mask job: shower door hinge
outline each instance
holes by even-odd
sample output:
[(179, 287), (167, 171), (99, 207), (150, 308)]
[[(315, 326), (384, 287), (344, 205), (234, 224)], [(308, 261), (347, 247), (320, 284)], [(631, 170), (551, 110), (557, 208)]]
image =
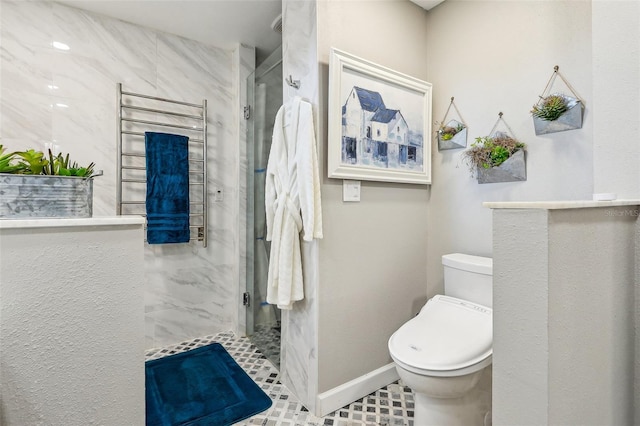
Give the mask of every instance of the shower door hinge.
[(246, 120), (250, 119), (250, 109), (251, 111), (250, 105), (246, 105), (248, 106), (244, 106), (244, 119)]
[(249, 292), (245, 292), (243, 295), (243, 306), (249, 307), (250, 305), (250, 296)]

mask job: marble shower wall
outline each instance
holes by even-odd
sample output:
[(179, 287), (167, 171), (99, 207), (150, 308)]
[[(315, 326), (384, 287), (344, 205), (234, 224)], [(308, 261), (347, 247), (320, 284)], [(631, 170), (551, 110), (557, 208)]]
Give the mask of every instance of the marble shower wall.
[[(199, 243), (145, 246), (146, 300), (146, 348), (163, 346), (198, 336), (237, 329), (239, 317), (239, 228), (245, 207), (238, 203), (238, 192), (244, 192), (244, 179), (240, 179), (239, 122), (239, 78), (233, 75), (254, 65), (243, 60), (245, 53), (232, 52), (47, 1), (1, 1), (0, 60), (0, 143), (12, 151), (28, 148), (44, 149), (44, 143), (53, 142), (79, 163), (96, 162), (96, 168), (104, 170), (104, 176), (96, 178), (94, 184), (94, 216), (115, 215), (116, 208), (116, 83), (121, 82), (124, 90), (195, 103), (208, 99), (209, 183), (210, 193), (217, 189), (223, 190), (223, 202), (214, 202), (209, 196), (209, 245), (206, 249)], [(69, 50), (58, 50), (51, 44), (55, 41), (68, 45)]]

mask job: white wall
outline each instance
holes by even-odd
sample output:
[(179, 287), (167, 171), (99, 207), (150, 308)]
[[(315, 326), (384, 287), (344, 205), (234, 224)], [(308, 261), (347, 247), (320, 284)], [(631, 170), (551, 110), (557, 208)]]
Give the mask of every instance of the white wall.
[(319, 371), (319, 391), (324, 392), (377, 369), (391, 362), (387, 347), (388, 339), (402, 324), (415, 315), (426, 301), (426, 268), (429, 188), (425, 186), (362, 181), (361, 201), (357, 203), (342, 202), (342, 180), (328, 179), (326, 168), (327, 143), (336, 143), (327, 139), (327, 103), (328, 65), (330, 48), (334, 47), (420, 79), (427, 80), (427, 39), (426, 12), (412, 3), (401, 1), (318, 1), (318, 60), (321, 72), (320, 121), (320, 144), (323, 177), (322, 188), (324, 239), (320, 242), (319, 331), (318, 343)]
[(593, 45), (593, 58), (594, 168), (595, 192), (613, 192), (618, 193), (619, 198), (637, 198), (640, 194), (640, 134), (640, 2), (631, 0), (615, 1), (594, 0), (593, 5), (592, 35)]
[[(640, 172), (638, 166), (640, 162), (640, 68), (640, 3), (636, 1), (619, 1), (615, 2), (599, 0), (592, 2), (593, 81), (594, 103), (594, 192), (616, 192), (619, 198), (638, 198), (640, 191)], [(636, 325), (640, 323), (640, 293), (637, 288), (640, 281), (640, 250), (636, 249), (635, 340), (635, 392), (634, 417), (635, 423), (640, 422), (640, 406), (637, 402), (640, 392), (640, 344), (640, 334)], [(640, 241), (640, 227), (637, 227), (635, 241)]]
[(0, 424), (7, 426), (40, 425), (144, 425), (144, 343), (143, 222), (141, 218), (118, 218), (100, 219), (0, 220), (0, 345), (2, 349), (0, 363)]
[[(479, 185), (472, 177), (461, 156), (463, 150), (438, 151), (435, 143), (433, 149), (433, 183), (428, 203), (428, 292), (430, 296), (443, 291), (441, 255), (452, 252), (491, 256), (492, 226), (490, 210), (482, 207), (482, 201), (590, 199), (593, 191), (593, 120), (591, 38), (591, 1), (468, 1), (448, 0), (428, 13), (427, 26), (428, 79), (433, 85), (434, 122), (442, 120), (452, 96), (468, 126), (469, 144), (477, 137), (488, 135), (501, 112), (518, 139), (527, 144), (527, 181)], [(556, 64), (587, 105), (582, 129), (536, 137), (529, 112), (544, 88)]]
[[(53, 141), (80, 163), (96, 162), (96, 168), (104, 170), (104, 176), (94, 179), (94, 216), (114, 215), (116, 207), (116, 83), (121, 81), (125, 90), (195, 103), (208, 99), (209, 151), (209, 193), (219, 188), (224, 192), (224, 202), (214, 203), (210, 195), (209, 247), (205, 249), (198, 242), (176, 245), (147, 246), (145, 250), (146, 288), (146, 347), (157, 347), (224, 330), (235, 330), (239, 321), (239, 225), (244, 222), (244, 207), (238, 203), (238, 192), (245, 180), (240, 180), (238, 137), (245, 131), (239, 128), (239, 78), (234, 77), (245, 68), (254, 66), (242, 60), (243, 55), (47, 1), (16, 1), (2, 0), (0, 65), (2, 69), (0, 142), (11, 150), (32, 148), (43, 149), (44, 143)], [(70, 51), (58, 51), (50, 46), (53, 40), (69, 44)]]

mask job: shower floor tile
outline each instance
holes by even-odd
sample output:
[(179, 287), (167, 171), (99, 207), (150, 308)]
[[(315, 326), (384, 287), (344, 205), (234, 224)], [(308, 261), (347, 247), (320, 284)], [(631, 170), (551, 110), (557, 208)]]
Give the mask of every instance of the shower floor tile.
[(249, 337), (251, 341), (264, 356), (278, 369), (279, 369), (281, 335), (280, 321), (270, 324), (265, 324), (255, 325), (254, 334)]
[(235, 336), (231, 331), (198, 338), (165, 348), (151, 349), (146, 352), (146, 361), (194, 349), (215, 342), (221, 343), (234, 359), (274, 402), (267, 411), (235, 424), (240, 425), (285, 426), (374, 426), (413, 426), (414, 401), (410, 389), (397, 382), (389, 385), (353, 403), (323, 417), (317, 417), (310, 413), (280, 381), (279, 371), (251, 342), (248, 338)]

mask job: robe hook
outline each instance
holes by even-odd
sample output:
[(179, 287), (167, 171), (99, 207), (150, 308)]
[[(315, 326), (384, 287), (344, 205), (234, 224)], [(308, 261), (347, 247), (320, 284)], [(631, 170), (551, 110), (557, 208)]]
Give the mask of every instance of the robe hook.
[(300, 80), (293, 80), (292, 76), (290, 74), (285, 80), (288, 85), (295, 88), (295, 89), (299, 89), (300, 87)]

